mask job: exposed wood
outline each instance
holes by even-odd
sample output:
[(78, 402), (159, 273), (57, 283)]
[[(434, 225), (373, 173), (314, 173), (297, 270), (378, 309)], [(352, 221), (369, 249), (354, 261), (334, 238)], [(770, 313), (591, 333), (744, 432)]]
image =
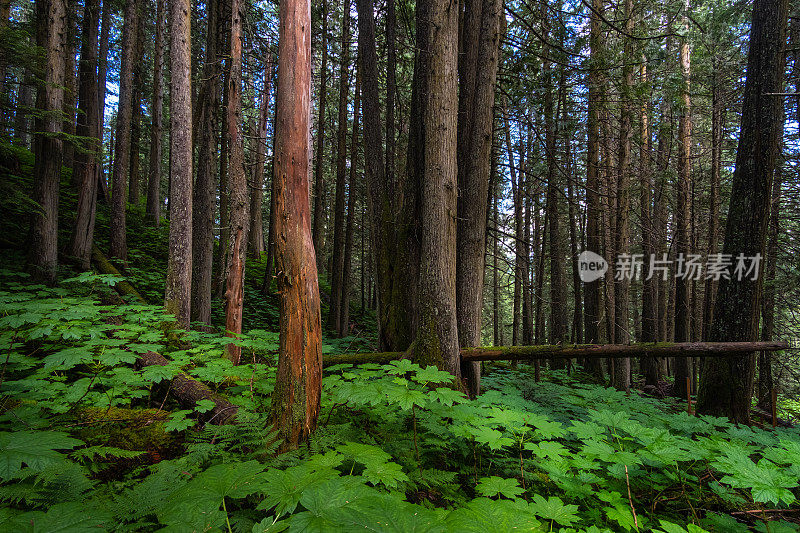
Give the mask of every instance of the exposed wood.
[(316, 427), (320, 409), (322, 352), (320, 303), (316, 257), (312, 241), (308, 167), (311, 72), (310, 0), (280, 0), (280, 36), (278, 52), (273, 189), (275, 197), (275, 228), (278, 292), (280, 296), (279, 313), (279, 355), (276, 373), (276, 385), (272, 396), (271, 419), (282, 442), (281, 449), (295, 448), (308, 439)]

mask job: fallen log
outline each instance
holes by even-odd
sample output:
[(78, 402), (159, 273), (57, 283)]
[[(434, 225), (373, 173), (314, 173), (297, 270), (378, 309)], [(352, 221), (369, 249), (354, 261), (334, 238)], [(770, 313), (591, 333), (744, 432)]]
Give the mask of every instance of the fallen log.
[[(215, 405), (213, 409), (201, 415), (203, 423), (222, 424), (231, 422), (238, 412), (238, 407), (210, 389), (207, 385), (190, 377), (183, 373), (179, 373), (172, 379), (170, 390), (182, 408), (193, 409), (199, 401), (206, 399), (212, 401)], [(154, 365), (166, 366), (169, 362), (166, 358), (155, 352), (149, 351), (139, 357), (139, 365), (143, 367)]]
[[(102, 274), (108, 274), (118, 276), (122, 276), (118, 269), (116, 268), (95, 244), (92, 249), (92, 259), (98, 271)], [(146, 300), (140, 294), (128, 281), (123, 280), (116, 284), (115, 288), (122, 297), (131, 296), (143, 304), (147, 304)]]
[[(686, 342), (684, 343), (637, 343), (628, 345), (612, 344), (547, 345), (461, 348), (462, 361), (532, 360), (554, 358), (616, 358), (639, 357), (725, 357), (755, 351), (776, 351), (789, 348), (786, 342)], [(386, 363), (406, 356), (405, 352), (377, 352), (375, 353), (359, 353), (325, 356), (323, 360), (324, 367), (342, 364)]]

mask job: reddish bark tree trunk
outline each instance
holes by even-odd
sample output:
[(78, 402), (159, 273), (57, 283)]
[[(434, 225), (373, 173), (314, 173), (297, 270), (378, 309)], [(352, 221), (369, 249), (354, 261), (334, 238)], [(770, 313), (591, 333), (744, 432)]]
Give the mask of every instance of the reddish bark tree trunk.
[[(226, 283), (224, 296), (226, 304), (226, 329), (229, 335), (235, 336), (241, 333), (243, 308), (243, 292), (246, 252), (249, 231), (249, 202), (247, 181), (245, 177), (243, 137), (241, 131), (242, 40), (241, 0), (232, 0), (231, 9), (230, 68), (228, 89), (227, 120), (230, 155), (228, 184), (230, 208), (229, 215), (231, 236), (227, 256)], [(228, 356), (234, 364), (239, 364), (241, 348), (233, 344), (228, 344), (226, 351)]]
[(311, 75), (310, 60), (310, 4), (308, 0), (280, 0), (280, 34), (276, 102), (276, 134), (274, 168), (275, 216), (277, 253), (278, 287), (280, 295), (280, 347), (275, 390), (272, 399), (272, 418), (284, 448), (291, 448), (306, 440), (316, 427), (321, 397), (321, 322), (316, 260), (311, 232), (308, 177), (309, 125)]

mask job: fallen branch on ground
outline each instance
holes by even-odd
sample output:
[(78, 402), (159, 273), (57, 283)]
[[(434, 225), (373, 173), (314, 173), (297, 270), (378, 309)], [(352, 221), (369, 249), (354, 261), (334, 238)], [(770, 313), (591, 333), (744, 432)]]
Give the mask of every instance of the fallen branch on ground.
[[(776, 351), (789, 348), (786, 342), (688, 342), (684, 343), (637, 343), (628, 345), (612, 344), (548, 345), (461, 348), (462, 361), (533, 360), (555, 358), (617, 358), (640, 357), (729, 357), (756, 351)], [(406, 356), (405, 352), (377, 352), (334, 355), (324, 357), (323, 366), (327, 367), (340, 364), (386, 363)]]

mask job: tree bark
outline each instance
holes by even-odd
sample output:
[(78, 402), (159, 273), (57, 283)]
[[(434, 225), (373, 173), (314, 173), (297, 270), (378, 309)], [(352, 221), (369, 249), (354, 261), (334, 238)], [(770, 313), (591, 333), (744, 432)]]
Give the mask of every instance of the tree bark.
[(131, 126), (133, 99), (133, 67), (136, 60), (134, 56), (139, 24), (138, 3), (134, 0), (126, 0), (125, 4), (122, 37), (119, 98), (117, 116), (117, 129), (115, 142), (112, 181), (112, 205), (110, 225), (110, 257), (124, 263), (127, 261), (126, 210), (126, 189), (130, 167), (131, 139)]
[(341, 322), (342, 287), (344, 263), (345, 213), (345, 201), (347, 173), (346, 163), (347, 151), (347, 105), (349, 93), (348, 73), (349, 69), (349, 50), (350, 0), (343, 0), (343, 13), (339, 78), (339, 91), (337, 137), (336, 184), (334, 213), (332, 270), (331, 275), (331, 303), (329, 308), (328, 327), (339, 334), (343, 329)]
[(459, 381), (461, 376), (456, 308), (456, 226), (457, 204), (457, 102), (458, 3), (451, 0), (429, 0), (428, 13), (430, 22), (428, 76), (425, 94), (426, 102), (424, 122), (425, 138), (424, 169), (425, 180), (422, 193), (421, 270), (419, 293), (419, 324), (411, 352), (415, 361), (421, 364), (432, 364), (451, 373)]
[[(355, 92), (353, 126), (351, 139), (350, 158), (350, 170), (348, 182), (348, 193), (346, 227), (342, 271), (340, 314), (339, 324), (340, 328), (338, 332), (340, 336), (346, 336), (349, 332), (349, 318), (352, 271), (351, 267), (354, 232), (354, 220), (356, 205), (356, 186), (358, 155), (359, 120), (360, 102), (360, 75), (357, 69)], [(362, 235), (364, 230), (362, 225)]]
[[(675, 248), (679, 263), (682, 259), (687, 260), (691, 251), (690, 230), (691, 210), (690, 212), (691, 192), (691, 132), (692, 128), (690, 88), (690, 56), (689, 45), (686, 37), (682, 37), (680, 44), (680, 64), (683, 81), (681, 92), (681, 114), (679, 120), (679, 138), (677, 196), (675, 231)], [(682, 342), (690, 340), (690, 309), (689, 288), (691, 280), (684, 276), (675, 275), (675, 342)], [(689, 359), (675, 362), (675, 386), (673, 390), (674, 395), (679, 398), (687, 398), (686, 379), (691, 375)], [(688, 19), (686, 11), (683, 16), (683, 29), (688, 32)], [(688, 0), (684, 8), (688, 12)]]
[[(787, 0), (754, 0), (741, 126), (724, 242), (722, 252), (749, 257), (764, 253), (773, 176), (783, 122), (782, 98), (764, 95), (782, 92), (784, 73), (783, 49), (786, 41)], [(748, 353), (735, 358), (723, 360), (708, 359), (704, 362), (697, 406), (698, 413), (730, 417), (734, 422), (749, 423), (754, 373), (753, 353)], [(759, 303), (762, 281), (760, 276), (756, 279), (720, 279), (711, 332), (711, 340), (754, 340), (757, 336)]]
[[(230, 336), (236, 336), (242, 332), (243, 296), (246, 256), (249, 227), (249, 206), (248, 185), (245, 177), (243, 137), (241, 131), (242, 40), (241, 0), (232, 0), (231, 6), (230, 69), (228, 84), (227, 111), (227, 121), (230, 154), (228, 184), (230, 236), (228, 247), (225, 292), (226, 330)], [(225, 351), (234, 364), (239, 364), (241, 348), (230, 343)]]
[[(590, 68), (587, 80), (588, 89), (587, 106), (587, 153), (586, 176), (586, 249), (597, 254), (602, 252), (601, 214), (600, 185), (600, 94), (602, 90), (602, 74), (600, 60), (601, 43), (600, 18), (603, 8), (603, 0), (593, 0), (593, 9), (590, 15)], [(585, 341), (590, 342), (600, 342), (599, 329), (601, 318), (601, 280), (597, 279), (584, 284), (584, 299)], [(602, 364), (592, 361), (587, 364), (587, 370), (593, 374), (602, 377), (603, 373)]]
[(280, 295), (280, 347), (276, 383), (272, 401), (272, 417), (284, 448), (296, 447), (307, 439), (316, 426), (320, 406), (322, 353), (320, 305), (316, 261), (311, 232), (308, 178), (309, 122), (311, 77), (310, 46), (310, 3), (306, 0), (280, 0), (280, 34), (276, 102), (276, 128), (274, 189), (276, 198), (276, 228), (278, 287)]
[(31, 217), (31, 243), (28, 260), (31, 275), (34, 280), (50, 284), (55, 284), (58, 262), (57, 247), (59, 194), (63, 143), (57, 136), (63, 126), (59, 115), (63, 107), (64, 59), (66, 8), (64, 0), (37, 0), (35, 5), (37, 20), (37, 43), (45, 52), (45, 60), (39, 77), (41, 81), (37, 93), (37, 109), (40, 113), (35, 120), (34, 152), (35, 158), (34, 169), (33, 200), (40, 206)]
[(256, 155), (252, 181), (253, 185), (250, 201), (250, 225), (249, 248), (252, 255), (258, 259), (265, 250), (262, 207), (264, 194), (266, 187), (264, 180), (264, 168), (266, 159), (267, 131), (272, 71), (272, 60), (271, 56), (267, 58), (265, 67), (264, 82), (256, 134), (253, 140), (256, 144)]
[[(762, 323), (760, 341), (771, 341), (773, 336), (775, 323), (775, 300), (776, 290), (775, 286), (778, 254), (778, 242), (780, 227), (780, 208), (782, 177), (781, 169), (777, 169), (774, 179), (769, 219), (769, 230), (764, 277), (763, 299), (761, 303), (761, 317)], [(769, 406), (771, 399), (771, 391), (774, 386), (772, 370), (772, 353), (762, 350), (758, 355), (758, 405)]]
[(328, 46), (327, 38), (328, 28), (328, 5), (327, 0), (322, 0), (322, 34), (321, 39), (322, 57), (320, 69), (319, 103), (318, 114), (317, 143), (315, 161), (315, 182), (314, 191), (315, 195), (313, 217), (313, 237), (319, 271), (324, 271), (324, 254), (327, 214), (325, 177), (323, 171), (326, 109), (327, 94)]
[[(499, 51), (501, 4), (498, 0), (467, 0), (465, 16), (473, 25), (462, 30), (461, 43), (463, 54), (458, 65), (462, 75), (460, 79), (458, 127), (457, 137), (458, 217), (457, 231), (456, 288), (457, 315), (459, 342), (465, 345), (480, 344), (486, 246), (486, 232), (487, 200), (491, 168), (495, 90)], [(470, 397), (478, 396), (480, 388), (480, 363), (462, 365), (461, 373), (466, 382)]]
[[(103, 149), (105, 106), (109, 37), (111, 25), (111, 7), (108, 2), (103, 1), (98, 60), (98, 91), (97, 95), (98, 101), (98, 127), (101, 143), (100, 150), (101, 150), (98, 168), (98, 187), (101, 195), (101, 199), (108, 205), (110, 201), (102, 154)], [(108, 145), (113, 147), (113, 141)]]
[[(617, 193), (615, 253), (612, 258), (615, 264), (623, 254), (630, 254), (630, 225), (629, 217), (631, 184), (630, 167), (631, 163), (632, 107), (631, 101), (634, 87), (634, 77), (633, 64), (634, 58), (632, 37), (626, 37), (624, 47), (623, 85), (621, 92), (620, 138), (619, 143)], [(630, 342), (629, 317), (629, 294), (630, 280), (625, 276), (615, 276), (614, 291), (614, 342), (624, 344)], [(612, 383), (616, 388), (627, 391), (630, 387), (630, 359), (622, 359), (615, 362)], [(626, 30), (630, 36), (634, 30), (633, 5), (632, 0), (625, 0)]]
[(156, 0), (157, 7), (156, 12), (156, 32), (154, 50), (152, 113), (151, 123), (149, 165), (146, 210), (147, 219), (158, 228), (160, 222), (160, 194), (162, 150), (163, 106), (163, 91), (162, 87), (163, 75), (163, 53), (165, 22), (165, 0)]
[(165, 294), (165, 307), (168, 312), (174, 314), (179, 324), (188, 329), (190, 324), (192, 260), (192, 116), (191, 93), (191, 0), (171, 0), (170, 19), (171, 109), (170, 132), (170, 149), (171, 157), (169, 249)]
[(194, 321), (210, 324), (211, 318), (211, 303), (213, 272), (214, 238), (213, 233), (216, 197), (217, 145), (217, 128), (219, 121), (218, 111), (220, 103), (221, 53), (224, 41), (223, 35), (225, 24), (220, 24), (225, 14), (224, 2), (220, 0), (209, 0), (206, 39), (206, 55), (203, 76), (203, 83), (199, 96), (199, 115), (198, 120), (200, 131), (197, 177), (193, 193), (193, 213), (192, 248), (193, 254), (192, 295), (191, 312)]
[(98, 39), (100, 12), (100, 0), (87, 0), (84, 9), (79, 68), (79, 108), (81, 112), (77, 115), (76, 134), (87, 139), (86, 149), (77, 153), (74, 159), (73, 174), (74, 180), (78, 185), (78, 199), (75, 226), (68, 253), (75, 259), (80, 270), (88, 270), (91, 265), (91, 253), (94, 235), (100, 150), (101, 146), (97, 91)]

